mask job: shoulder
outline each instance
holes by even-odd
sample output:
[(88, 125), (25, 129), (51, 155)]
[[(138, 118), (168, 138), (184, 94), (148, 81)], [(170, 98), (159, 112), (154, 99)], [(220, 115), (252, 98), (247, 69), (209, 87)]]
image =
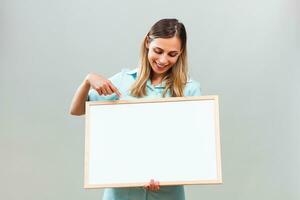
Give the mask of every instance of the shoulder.
[(185, 96), (201, 96), (201, 87), (199, 82), (192, 79), (189, 79), (186, 84), (184, 94), (185, 92)]
[(134, 80), (137, 75), (138, 69), (136, 68), (137, 69), (133, 69), (123, 68), (120, 72), (116, 74), (109, 78), (112, 81), (114, 81), (126, 78), (133, 78), (134, 78)]
[(138, 70), (137, 69), (133, 69), (133, 70), (127, 68), (123, 68), (122, 70), (109, 78), (110, 81), (117, 86), (121, 85), (125, 83), (131, 83), (134, 79), (135, 81), (136, 75)]

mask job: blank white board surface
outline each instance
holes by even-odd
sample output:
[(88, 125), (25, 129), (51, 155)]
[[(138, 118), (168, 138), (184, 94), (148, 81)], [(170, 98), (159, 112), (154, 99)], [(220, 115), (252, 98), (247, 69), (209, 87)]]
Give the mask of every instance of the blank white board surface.
[(86, 102), (86, 108), (85, 167), (84, 188), (129, 187), (143, 186), (148, 183), (152, 179), (158, 180), (161, 185), (215, 184), (222, 183), (220, 149), (219, 121), (218, 106), (218, 96), (202, 96), (200, 97), (185, 97), (167, 98), (148, 100), (126, 100), (99, 102)]

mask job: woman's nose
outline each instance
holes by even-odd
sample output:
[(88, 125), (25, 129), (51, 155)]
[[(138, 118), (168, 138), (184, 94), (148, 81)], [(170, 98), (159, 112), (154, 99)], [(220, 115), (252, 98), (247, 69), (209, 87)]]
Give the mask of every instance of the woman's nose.
[(166, 57), (166, 55), (161, 55), (159, 59), (159, 64), (162, 64), (163, 65), (167, 63), (168, 61)]

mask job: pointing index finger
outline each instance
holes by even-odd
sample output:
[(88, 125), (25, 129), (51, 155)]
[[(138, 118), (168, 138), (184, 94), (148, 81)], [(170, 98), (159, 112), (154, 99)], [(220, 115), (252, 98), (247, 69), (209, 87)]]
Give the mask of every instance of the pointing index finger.
[(121, 94), (117, 88), (111, 83), (110, 82), (110, 87), (113, 92), (117, 94), (117, 96), (119, 96), (120, 98)]

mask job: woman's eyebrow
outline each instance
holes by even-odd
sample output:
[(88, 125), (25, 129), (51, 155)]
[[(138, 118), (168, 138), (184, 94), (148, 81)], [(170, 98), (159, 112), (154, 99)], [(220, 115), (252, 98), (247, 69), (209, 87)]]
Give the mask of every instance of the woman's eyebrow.
[[(165, 51), (165, 50), (157, 46), (155, 46), (154, 49), (159, 49), (157, 50)], [(169, 51), (169, 53), (179, 53), (179, 51), (173, 50), (174, 51)]]

